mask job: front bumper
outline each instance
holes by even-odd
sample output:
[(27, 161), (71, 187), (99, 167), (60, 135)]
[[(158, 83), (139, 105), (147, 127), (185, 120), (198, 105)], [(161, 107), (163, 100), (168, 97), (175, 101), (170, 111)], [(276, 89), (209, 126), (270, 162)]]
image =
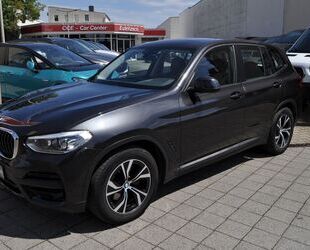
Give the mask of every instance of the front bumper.
[(3, 168), (4, 172), (4, 180), (0, 180), (1, 183), (14, 194), (24, 198), (32, 204), (52, 209), (73, 213), (79, 213), (85, 211), (90, 183), (92, 175), (100, 159), (98, 150), (84, 148), (76, 152), (64, 155), (51, 155), (36, 153), (27, 148), (23, 148), (16, 158), (12, 160), (0, 159), (0, 164)]

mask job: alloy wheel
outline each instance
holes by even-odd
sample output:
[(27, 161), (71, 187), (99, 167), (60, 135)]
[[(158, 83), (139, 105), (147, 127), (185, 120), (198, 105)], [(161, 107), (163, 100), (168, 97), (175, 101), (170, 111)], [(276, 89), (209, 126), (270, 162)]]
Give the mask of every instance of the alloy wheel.
[(146, 163), (140, 160), (135, 159), (131, 159), (124, 162), (117, 166), (110, 176), (107, 184), (106, 191), (106, 196), (107, 202), (110, 208), (115, 212), (121, 214), (126, 214), (132, 212), (140, 207), (143, 202), (148, 195), (151, 185), (151, 173), (149, 168)]
[(282, 149), (286, 147), (289, 143), (291, 138), (292, 132), (292, 121), (289, 115), (285, 114), (282, 114), (278, 120), (276, 130), (275, 142), (278, 147)]

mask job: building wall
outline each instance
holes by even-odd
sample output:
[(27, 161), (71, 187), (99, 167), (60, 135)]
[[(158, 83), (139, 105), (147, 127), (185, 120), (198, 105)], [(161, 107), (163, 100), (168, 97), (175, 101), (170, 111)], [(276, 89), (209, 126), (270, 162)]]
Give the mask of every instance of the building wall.
[(308, 0), (286, 0), (285, 4), (285, 8), (284, 13), (285, 11), (284, 20), (284, 25), (283, 29), (284, 33), (290, 32), (290, 31), (298, 29), (302, 29), (309, 28), (310, 26), (310, 1)]
[(170, 17), (164, 22), (158, 26), (158, 29), (164, 29), (166, 32), (166, 37), (170, 39), (175, 39), (181, 37), (180, 30), (180, 26), (179, 22), (180, 18), (178, 17)]
[[(70, 23), (81, 23), (85, 22), (94, 23), (103, 23), (108, 22), (110, 21), (108, 17), (105, 13), (96, 12), (92, 12), (83, 10), (80, 10), (74, 11), (74, 9), (65, 8), (57, 7), (53, 7), (49, 6), (48, 9), (48, 15), (49, 23), (65, 23), (69, 22)], [(85, 21), (85, 15), (89, 15), (89, 21)], [(55, 21), (55, 15), (58, 15), (58, 21)], [(68, 15), (68, 22), (66, 19), (65, 15)]]
[(247, 11), (246, 32), (245, 36), (252, 37), (250, 36), (267, 37), (281, 35), (283, 32), (284, 7), (285, 0), (247, 0)]

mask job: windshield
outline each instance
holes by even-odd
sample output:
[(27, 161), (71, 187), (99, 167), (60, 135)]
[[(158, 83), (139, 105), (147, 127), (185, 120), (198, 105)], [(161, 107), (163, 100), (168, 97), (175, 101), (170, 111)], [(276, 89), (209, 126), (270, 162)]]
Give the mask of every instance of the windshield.
[(177, 49), (167, 48), (148, 47), (144, 48), (136, 48), (129, 50), (103, 69), (96, 77), (95, 81), (103, 81), (114, 82), (118, 84), (123, 83), (142, 87), (161, 88), (166, 88), (172, 85), (181, 75), (192, 58), (194, 51), (189, 49)]
[(298, 53), (310, 53), (310, 29), (306, 31), (303, 34), (297, 41), (289, 51), (289, 52)]
[(53, 64), (56, 66), (62, 67), (79, 66), (90, 65), (91, 63), (85, 59), (70, 51), (55, 45), (41, 44), (36, 44), (35, 46), (31, 46), (31, 49), (42, 56), (48, 60)]
[(74, 40), (56, 40), (55, 43), (60, 46), (73, 52), (77, 54), (86, 54), (93, 53), (93, 51), (89, 48), (83, 44), (78, 41)]

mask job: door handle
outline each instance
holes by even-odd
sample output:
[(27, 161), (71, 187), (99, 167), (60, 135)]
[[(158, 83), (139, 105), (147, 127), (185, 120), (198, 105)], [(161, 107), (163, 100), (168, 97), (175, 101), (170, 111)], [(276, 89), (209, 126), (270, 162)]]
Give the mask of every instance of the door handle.
[(278, 88), (282, 87), (282, 83), (280, 82), (275, 82), (273, 85), (274, 88)]
[(236, 100), (241, 98), (242, 97), (242, 93), (238, 91), (239, 92), (233, 92), (230, 96), (231, 99)]

